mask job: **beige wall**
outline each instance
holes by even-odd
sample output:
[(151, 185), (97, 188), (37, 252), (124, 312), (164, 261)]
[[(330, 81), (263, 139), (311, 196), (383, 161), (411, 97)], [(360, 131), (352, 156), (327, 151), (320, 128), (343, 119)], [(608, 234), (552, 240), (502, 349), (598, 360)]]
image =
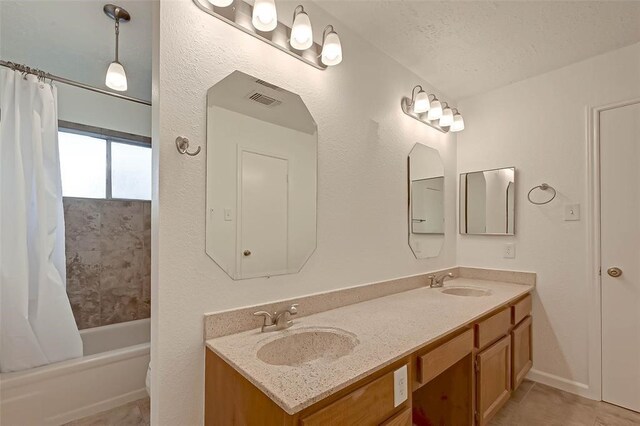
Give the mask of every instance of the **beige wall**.
[[(534, 301), (534, 378), (567, 390), (599, 398), (597, 383), (599, 374), (589, 362), (597, 357), (589, 354), (597, 343), (590, 323), (598, 307), (592, 306), (588, 296), (592, 277), (588, 267), (588, 249), (587, 108), (640, 97), (640, 44), (635, 44), (576, 64), (498, 89), (482, 95), (460, 101), (460, 109), (465, 116), (467, 127), (458, 137), (458, 172), (516, 166), (516, 235), (512, 237), (490, 237), (462, 235), (458, 237), (458, 261), (459, 265), (534, 271), (538, 274), (537, 288)], [(558, 192), (556, 199), (548, 205), (536, 206), (526, 201), (529, 189), (544, 182), (552, 185)], [(564, 204), (581, 204), (581, 221), (564, 221)], [(503, 259), (504, 243), (516, 243), (516, 259)]]
[[(420, 273), (455, 265), (455, 220), (448, 221), (443, 249), (438, 258), (417, 260), (408, 247), (407, 156), (416, 141), (439, 149), (445, 165), (445, 215), (455, 216), (456, 148), (455, 135), (446, 136), (403, 114), (399, 102), (416, 84), (429, 85), (347, 29), (313, 3), (303, 3), (314, 22), (315, 39), (320, 41), (322, 28), (331, 22), (342, 36), (344, 63), (322, 72), (200, 11), (191, 0), (161, 1), (154, 77), (158, 98), (154, 105), (154, 166), (159, 174), (153, 202), (154, 236), (152, 346), (152, 423), (158, 425), (201, 425), (203, 418), (204, 373), (203, 313), (210, 312)], [(233, 282), (205, 253), (206, 90), (236, 69), (300, 94), (318, 125), (318, 248), (299, 274)], [(203, 152), (197, 157), (180, 156), (175, 149), (175, 137), (188, 136), (193, 146), (202, 146)], [(296, 3), (279, 2), (277, 11), (284, 21), (291, 16)]]

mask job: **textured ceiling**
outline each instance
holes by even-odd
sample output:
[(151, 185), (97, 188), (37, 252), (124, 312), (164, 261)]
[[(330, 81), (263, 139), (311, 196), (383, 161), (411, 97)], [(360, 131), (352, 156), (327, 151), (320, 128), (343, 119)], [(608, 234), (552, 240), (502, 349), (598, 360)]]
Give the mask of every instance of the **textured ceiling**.
[(640, 1), (389, 1), (370, 0), (352, 1), (315, 0), (317, 4), (371, 43), (451, 97), (459, 99), (481, 93), (561, 67), (627, 45), (640, 41)]
[[(107, 0), (100, 1), (92, 0), (32, 1), (0, 0), (0, 55), (2, 59), (22, 63), (61, 76), (106, 89), (104, 81), (108, 65), (114, 58), (115, 41), (114, 22), (103, 13), (102, 9)], [(131, 22), (120, 23), (120, 61), (126, 69), (129, 89), (125, 94), (148, 100), (151, 96), (151, 75), (152, 3), (147, 0), (118, 0), (117, 4), (129, 11), (132, 16)]]

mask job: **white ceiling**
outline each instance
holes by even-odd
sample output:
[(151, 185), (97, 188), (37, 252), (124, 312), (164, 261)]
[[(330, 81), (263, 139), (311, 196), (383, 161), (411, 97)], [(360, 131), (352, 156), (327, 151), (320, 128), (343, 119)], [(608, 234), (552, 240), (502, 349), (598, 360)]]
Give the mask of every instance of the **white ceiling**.
[(640, 41), (640, 1), (395, 1), (365, 0), (355, 1), (315, 0), (319, 5), (368, 41), (454, 99), (459, 99), (478, 94), (521, 80), (627, 45)]
[[(103, 13), (102, 7), (109, 0), (97, 1), (93, 0), (33, 1), (0, 0), (0, 55), (1, 59), (22, 63), (61, 76), (106, 89), (104, 82), (107, 67), (114, 58), (115, 41), (114, 22)], [(120, 61), (126, 69), (129, 89), (125, 94), (147, 100), (151, 99), (151, 76), (152, 2), (145, 0), (117, 0), (116, 4), (125, 8), (132, 16), (131, 21), (120, 23)]]

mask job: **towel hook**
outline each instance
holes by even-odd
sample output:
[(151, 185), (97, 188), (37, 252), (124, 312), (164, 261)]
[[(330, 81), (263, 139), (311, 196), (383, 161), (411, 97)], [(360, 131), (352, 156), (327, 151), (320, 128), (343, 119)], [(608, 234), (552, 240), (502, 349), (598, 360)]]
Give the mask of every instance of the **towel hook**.
[(201, 150), (200, 146), (197, 147), (196, 151), (192, 152), (188, 152), (189, 144), (190, 143), (188, 138), (180, 136), (176, 138), (176, 145), (177, 149), (180, 154), (186, 154), (190, 156), (195, 156), (199, 154)]
[[(543, 184), (531, 188), (527, 196), (530, 203), (537, 205), (542, 205), (550, 203), (556, 196), (556, 190), (551, 186), (546, 183), (541, 183)], [(549, 200), (541, 202), (537, 202), (532, 200), (531, 198), (531, 194), (534, 190), (539, 188), (544, 191), (545, 191), (549, 190), (553, 192), (553, 194)]]

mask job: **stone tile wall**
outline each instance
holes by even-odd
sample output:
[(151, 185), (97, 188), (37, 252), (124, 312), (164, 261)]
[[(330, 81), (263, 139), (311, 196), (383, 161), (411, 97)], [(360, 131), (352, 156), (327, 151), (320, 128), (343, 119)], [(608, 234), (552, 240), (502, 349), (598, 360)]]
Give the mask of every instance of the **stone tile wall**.
[(73, 198), (63, 198), (65, 221), (67, 276), (67, 291), (78, 328), (83, 329), (150, 317), (150, 201), (128, 201)]

